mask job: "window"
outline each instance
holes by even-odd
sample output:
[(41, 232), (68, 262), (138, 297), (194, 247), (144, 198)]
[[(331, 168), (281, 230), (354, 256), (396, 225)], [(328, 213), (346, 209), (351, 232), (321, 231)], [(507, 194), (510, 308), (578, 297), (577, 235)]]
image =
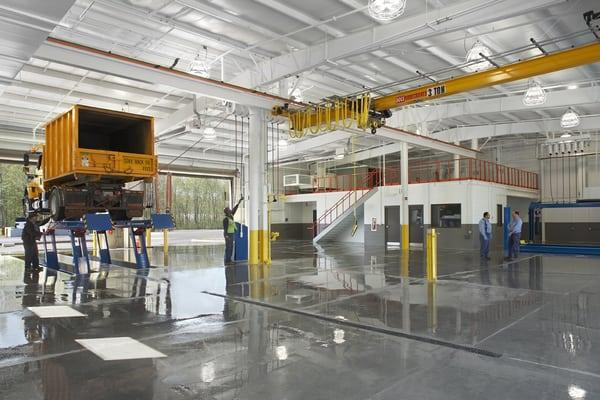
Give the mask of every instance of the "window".
[(457, 228), (461, 227), (461, 204), (435, 204), (431, 206), (431, 226), (434, 228)]
[(497, 226), (503, 226), (503, 208), (502, 204), (498, 204), (497, 207), (496, 217), (497, 219)]

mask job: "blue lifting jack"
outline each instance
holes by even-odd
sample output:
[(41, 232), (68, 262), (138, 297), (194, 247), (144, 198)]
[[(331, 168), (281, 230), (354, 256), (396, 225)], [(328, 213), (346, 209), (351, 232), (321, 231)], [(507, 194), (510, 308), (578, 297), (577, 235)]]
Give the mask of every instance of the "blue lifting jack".
[[(72, 221), (66, 220), (52, 224), (51, 227), (44, 232), (43, 239), (45, 254), (45, 266), (52, 269), (69, 273), (78, 274), (87, 274), (90, 270), (90, 262), (87, 250), (86, 239), (86, 229), (83, 221)], [(61, 269), (58, 256), (55, 233), (56, 229), (68, 230), (72, 249), (73, 271)]]

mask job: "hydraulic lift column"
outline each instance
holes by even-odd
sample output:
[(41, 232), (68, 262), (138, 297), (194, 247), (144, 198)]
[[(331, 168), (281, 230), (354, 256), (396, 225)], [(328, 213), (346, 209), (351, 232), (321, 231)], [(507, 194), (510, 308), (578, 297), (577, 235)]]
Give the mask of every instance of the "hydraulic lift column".
[(266, 112), (258, 108), (250, 108), (249, 129), (249, 200), (248, 212), (249, 214), (249, 237), (250, 241), (249, 250), (249, 264), (253, 265), (266, 263), (270, 263), (270, 244), (267, 207), (266, 175), (267, 129)]

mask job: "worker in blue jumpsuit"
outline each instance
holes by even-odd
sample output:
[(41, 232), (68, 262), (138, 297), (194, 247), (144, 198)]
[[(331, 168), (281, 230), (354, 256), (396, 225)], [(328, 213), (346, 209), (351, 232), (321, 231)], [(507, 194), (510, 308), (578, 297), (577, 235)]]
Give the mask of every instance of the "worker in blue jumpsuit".
[(225, 251), (224, 262), (226, 265), (232, 263), (232, 260), (234, 244), (235, 235), (237, 228), (234, 220), (234, 216), (239, 206), (243, 199), (243, 196), (234, 207), (235, 208), (231, 209), (227, 206), (224, 210), (225, 217), (223, 220), (223, 232), (225, 240)]
[(489, 253), (490, 247), (490, 243), (492, 236), (492, 227), (490, 221), (490, 216), (489, 212), (485, 212), (482, 218), (479, 223), (480, 249), (480, 255), (482, 259), (490, 260)]
[(520, 242), (522, 227), (523, 222), (519, 215), (519, 211), (514, 211), (512, 214), (512, 219), (509, 225), (509, 252), (507, 260), (513, 260), (517, 258), (519, 254)]

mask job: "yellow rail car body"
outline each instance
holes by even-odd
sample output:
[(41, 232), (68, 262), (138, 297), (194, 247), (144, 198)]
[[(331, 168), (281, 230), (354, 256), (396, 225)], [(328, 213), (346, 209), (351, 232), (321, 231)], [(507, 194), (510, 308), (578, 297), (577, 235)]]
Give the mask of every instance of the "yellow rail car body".
[(46, 137), (43, 153), (43, 183), (46, 191), (55, 186), (75, 186), (89, 182), (99, 182), (122, 183), (153, 178), (157, 173), (157, 158), (154, 151), (154, 130), (152, 117), (77, 105), (45, 125)]

